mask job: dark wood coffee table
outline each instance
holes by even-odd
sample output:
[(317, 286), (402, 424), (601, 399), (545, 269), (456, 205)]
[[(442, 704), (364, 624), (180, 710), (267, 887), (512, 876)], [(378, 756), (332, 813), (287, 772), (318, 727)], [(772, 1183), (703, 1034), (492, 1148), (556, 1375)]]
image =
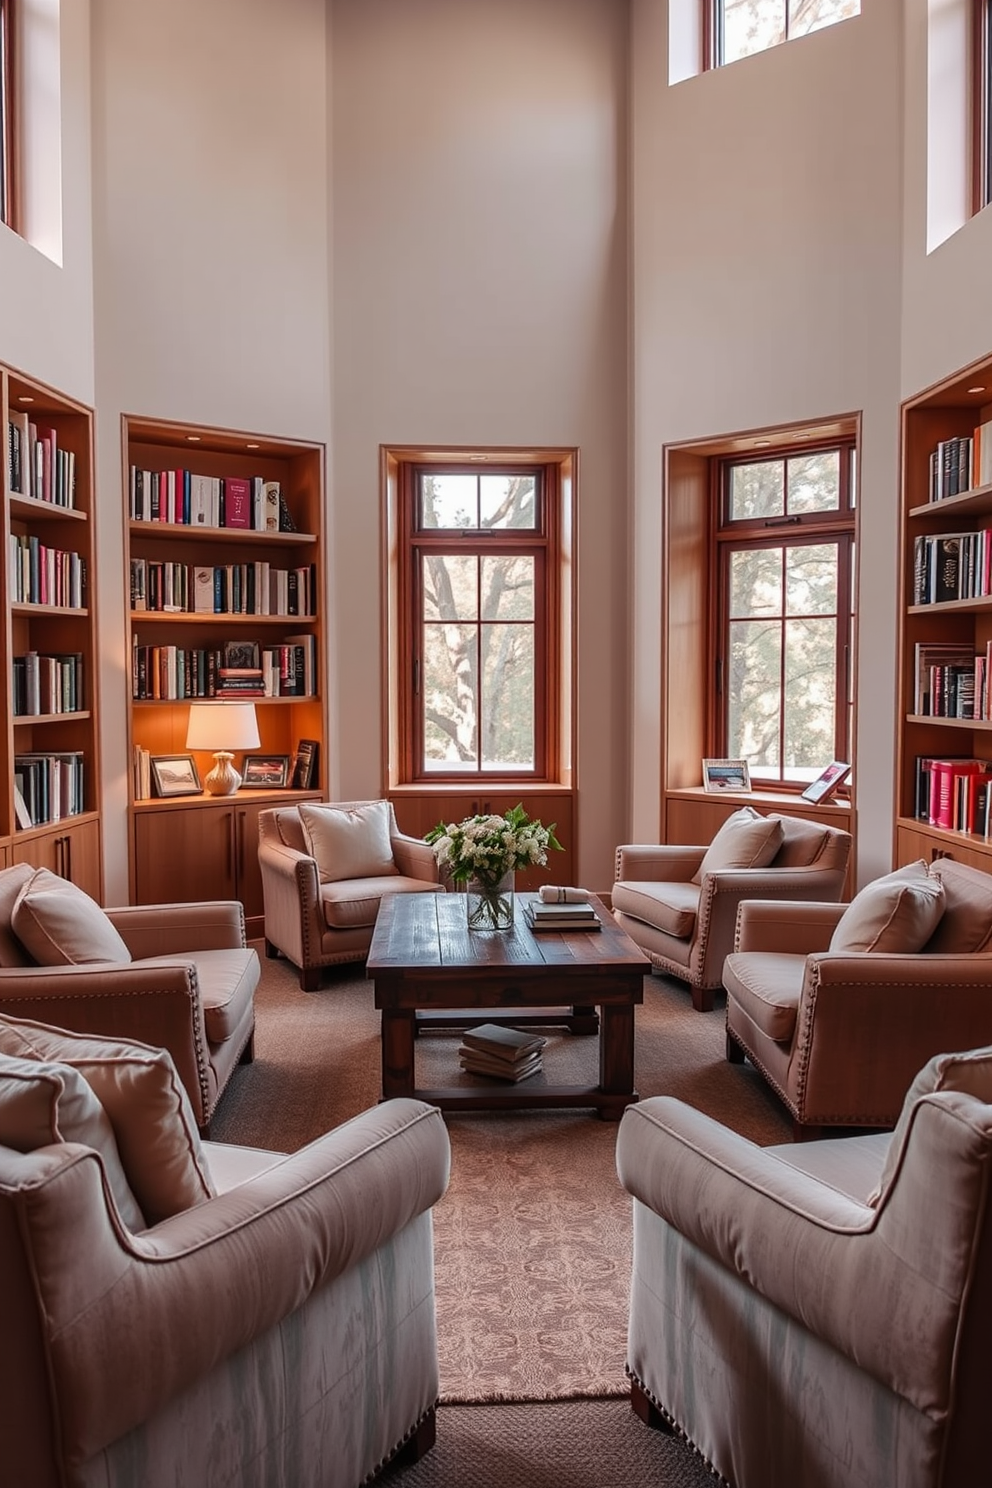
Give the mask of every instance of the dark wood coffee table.
[[(468, 932), (464, 895), (401, 893), (383, 896), (367, 962), (367, 975), (375, 980), (375, 1005), (382, 1013), (382, 1097), (412, 1096), (451, 1110), (513, 1109), (547, 1107), (594, 1107), (603, 1119), (618, 1120), (626, 1106), (639, 1099), (634, 1089), (634, 1006), (643, 1001), (643, 980), (651, 964), (597, 899), (593, 901), (602, 927), (600, 931), (531, 932), (522, 915), (528, 895), (518, 894), (514, 929), (506, 932)], [(520, 1025), (567, 1025), (573, 1033), (600, 1033), (598, 1086), (551, 1085), (529, 1080), (516, 1085), (480, 1081), (477, 1086), (436, 1089), (416, 1088), (414, 1063), (417, 1034), (426, 1027), (461, 1029), (486, 1021)]]

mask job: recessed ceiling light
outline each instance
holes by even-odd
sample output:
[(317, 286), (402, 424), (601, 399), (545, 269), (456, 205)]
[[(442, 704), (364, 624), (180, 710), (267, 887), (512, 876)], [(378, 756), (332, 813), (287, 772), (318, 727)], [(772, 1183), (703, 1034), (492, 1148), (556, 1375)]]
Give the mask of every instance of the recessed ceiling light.
[(29, 395), (22, 395), (24, 394), (18, 396), (18, 401), (22, 403), (27, 403), (29, 404), (34, 402), (33, 396)]
[(252, 450), (257, 449), (261, 446), (256, 442), (246, 442), (246, 448)]
[(967, 393), (974, 394), (981, 393), (986, 391), (986, 387), (983, 385), (976, 385), (978, 386), (973, 386), (967, 389)]
[(199, 442), (201, 437), (201, 436), (190, 434), (186, 436), (188, 442)]
[(756, 447), (768, 446), (772, 443), (770, 439), (756, 439), (754, 443)]

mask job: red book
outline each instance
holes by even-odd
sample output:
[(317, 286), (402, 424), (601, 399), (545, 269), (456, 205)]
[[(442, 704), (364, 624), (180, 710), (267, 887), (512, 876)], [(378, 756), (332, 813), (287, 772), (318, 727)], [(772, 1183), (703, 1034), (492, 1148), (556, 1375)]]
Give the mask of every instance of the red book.
[(251, 528), (252, 503), (251, 484), (247, 478), (227, 477), (225, 488), (225, 526), (229, 528)]
[(987, 762), (975, 759), (951, 760), (933, 760), (931, 776), (930, 821), (932, 825), (954, 831), (956, 820), (957, 781), (959, 777), (984, 773)]

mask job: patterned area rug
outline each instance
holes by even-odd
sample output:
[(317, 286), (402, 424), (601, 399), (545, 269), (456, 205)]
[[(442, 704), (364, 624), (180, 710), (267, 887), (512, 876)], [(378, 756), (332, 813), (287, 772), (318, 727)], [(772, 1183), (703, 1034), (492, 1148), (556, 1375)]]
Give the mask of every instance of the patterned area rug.
[[(593, 1112), (559, 1112), (456, 1114), (447, 1119), (452, 1145), (452, 1183), (434, 1212), (437, 1303), (442, 1402), (544, 1401), (623, 1395), (630, 1252), (630, 1202), (614, 1171), (617, 1125), (600, 1121)], [(263, 961), (263, 980), (257, 996), (256, 1063), (237, 1071), (214, 1119), (213, 1138), (290, 1152), (376, 1102), (379, 1094), (379, 1028), (370, 985), (359, 968), (342, 968), (315, 994), (300, 993), (294, 971), (283, 962)], [(724, 1008), (696, 1014), (684, 988), (650, 976), (636, 1019), (636, 1079), (639, 1095), (675, 1094), (762, 1144), (790, 1139), (786, 1116), (754, 1070), (724, 1061)], [(598, 1040), (549, 1029), (543, 1080), (594, 1083)], [(417, 1076), (427, 1087), (472, 1081), (457, 1068), (457, 1035), (428, 1034), (417, 1040)]]

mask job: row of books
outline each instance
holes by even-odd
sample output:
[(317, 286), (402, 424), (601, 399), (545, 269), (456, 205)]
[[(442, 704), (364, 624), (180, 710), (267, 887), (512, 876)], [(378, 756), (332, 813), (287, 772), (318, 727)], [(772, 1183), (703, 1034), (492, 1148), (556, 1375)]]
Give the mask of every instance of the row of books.
[(279, 481), (258, 477), (219, 477), (199, 474), (183, 469), (157, 471), (145, 470), (132, 465), (130, 469), (130, 515), (133, 520), (205, 527), (250, 530), (270, 533), (296, 530)]
[(915, 803), (917, 819), (947, 830), (965, 832), (988, 837), (992, 804), (992, 762), (972, 757), (942, 758), (918, 756), (916, 760)]
[(71, 653), (51, 655), (30, 651), (14, 658), (12, 668), (12, 702), (14, 716), (29, 716), (76, 712), (84, 708), (83, 673), (83, 653)]
[(130, 562), (130, 599), (133, 612), (285, 615), (313, 617), (316, 612), (316, 569), (313, 563), (290, 569), (277, 568), (267, 561), (213, 566), (200, 566), (136, 558)]
[(460, 1066), (468, 1072), (490, 1078), (495, 1077), (516, 1083), (539, 1072), (542, 1067), (542, 1051), (547, 1041), (543, 1035), (532, 1034), (495, 1024), (482, 1024), (464, 1032), (459, 1052)]
[(45, 546), (34, 536), (13, 534), (9, 534), (9, 583), (12, 602), (83, 608), (85, 604), (85, 561), (79, 553)]
[(985, 597), (992, 593), (992, 529), (983, 529), (974, 532), (917, 536), (914, 540), (913, 603), (919, 605)]
[(929, 499), (934, 502), (980, 487), (992, 484), (992, 420), (977, 426), (971, 435), (953, 437), (940, 441), (929, 457)]
[(80, 750), (56, 753), (23, 753), (14, 756), (14, 785), (15, 811), (18, 829), (57, 822), (85, 811), (83, 754)]
[(56, 428), (39, 426), (29, 419), (27, 413), (11, 410), (8, 415), (8, 488), (12, 494), (25, 496), (69, 508), (75, 508), (76, 488), (76, 459), (74, 451), (59, 446)]
[(260, 648), (259, 666), (233, 667), (225, 665), (225, 650), (221, 648), (185, 648), (172, 645), (146, 646), (134, 642), (132, 648), (132, 698), (139, 701), (226, 697), (310, 697), (316, 694), (316, 639), (311, 634), (285, 638), (282, 643)]

